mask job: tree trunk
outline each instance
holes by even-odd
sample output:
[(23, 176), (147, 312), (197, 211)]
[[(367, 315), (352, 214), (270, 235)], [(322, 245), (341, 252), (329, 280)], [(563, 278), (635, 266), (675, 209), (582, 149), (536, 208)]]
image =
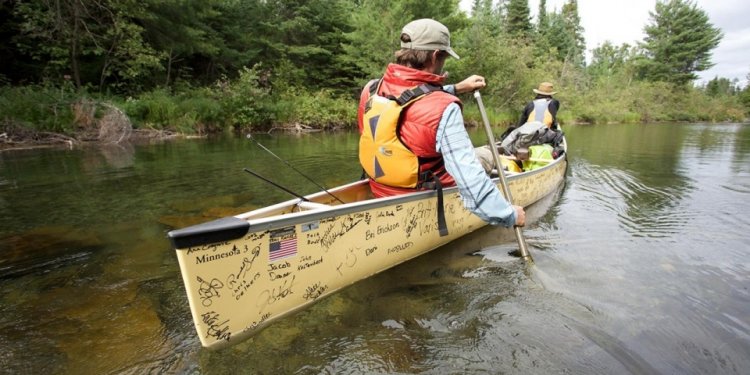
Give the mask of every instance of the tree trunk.
[[(73, 2), (72, 4), (73, 18), (73, 26), (72, 35), (70, 35), (70, 60), (73, 79), (77, 89), (81, 87), (80, 67), (78, 61), (79, 51), (79, 40), (80, 22), (81, 24), (79, 8), (77, 2)], [(58, 10), (58, 14), (60, 14), (60, 5), (58, 0), (57, 2)]]

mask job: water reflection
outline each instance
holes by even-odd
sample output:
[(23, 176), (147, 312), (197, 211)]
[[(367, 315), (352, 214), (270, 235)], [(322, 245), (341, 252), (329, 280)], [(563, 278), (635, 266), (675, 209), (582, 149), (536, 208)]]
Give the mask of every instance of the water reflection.
[(86, 170), (91, 171), (120, 169), (130, 167), (134, 164), (135, 158), (135, 148), (133, 144), (129, 142), (123, 142), (118, 144), (112, 143), (104, 144), (93, 146), (84, 150), (82, 162)]

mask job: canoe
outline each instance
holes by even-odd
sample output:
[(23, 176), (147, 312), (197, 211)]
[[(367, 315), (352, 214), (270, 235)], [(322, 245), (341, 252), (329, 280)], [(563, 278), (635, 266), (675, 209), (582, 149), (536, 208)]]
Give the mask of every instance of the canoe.
[[(457, 187), (443, 189), (443, 203), (447, 235), (440, 235), (438, 228), (437, 192), (423, 191), (392, 197), (373, 199), (367, 181), (361, 180), (329, 190), (290, 200), (242, 214), (168, 232), (169, 237), (176, 252), (194, 323), (202, 345), (213, 350), (239, 342), (279, 319), (306, 307), (318, 300), (354, 283), (446, 244), (487, 224), (464, 208)], [(553, 192), (564, 179), (567, 163), (564, 155), (543, 167), (532, 171), (505, 175), (515, 204), (527, 207)], [(496, 176), (492, 181), (501, 184)]]

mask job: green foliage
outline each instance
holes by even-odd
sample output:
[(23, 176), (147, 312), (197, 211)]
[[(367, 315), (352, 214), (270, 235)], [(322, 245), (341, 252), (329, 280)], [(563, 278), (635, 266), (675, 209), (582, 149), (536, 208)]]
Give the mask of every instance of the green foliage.
[[(748, 83), (745, 87), (739, 94), (739, 100), (742, 106), (744, 106), (744, 107), (746, 114), (750, 114), (750, 83)], [(748, 73), (746, 77), (746, 81), (750, 82), (750, 73)]]
[[(536, 28), (530, 26), (528, 0), (473, 0), (471, 19), (458, 9), (459, 0), (143, 0), (27, 0), (0, 2), (0, 36), (9, 43), (0, 44), (0, 84), (17, 86), (0, 89), (0, 122), (46, 131), (73, 132), (76, 115), (71, 106), (92, 91), (123, 108), (136, 126), (200, 134), (228, 129), (266, 129), (293, 124), (324, 128), (355, 126), (357, 96), (366, 80), (380, 76), (400, 46), (398, 40), (402, 27), (413, 19), (432, 17), (451, 29), (452, 44), (462, 59), (449, 59), (446, 66), (452, 84), (472, 74), (484, 75), (489, 85), (482, 91), (492, 120), (498, 124), (513, 123), (540, 81), (553, 81), (562, 104), (561, 122), (616, 122), (689, 120), (716, 121), (739, 118), (750, 109), (750, 92), (719, 76), (697, 90), (688, 85), (695, 72), (710, 66), (710, 53), (722, 35), (708, 23), (705, 13), (686, 0), (659, 0), (642, 48), (605, 43), (594, 50), (591, 65), (584, 66), (584, 40), (576, 0), (566, 0), (560, 11), (546, 11), (547, 0), (540, 0)], [(469, 96), (464, 99), (467, 122), (480, 120)]]
[(665, 0), (656, 2), (655, 11), (650, 13), (651, 21), (644, 29), (647, 36), (641, 46), (645, 52), (640, 62), (641, 75), (644, 79), (652, 81), (662, 81), (682, 85), (689, 83), (697, 78), (696, 72), (703, 71), (713, 66), (711, 62), (711, 51), (717, 47), (722, 37), (722, 33), (710, 23), (707, 14), (690, 0)]
[(546, 34), (547, 43), (557, 51), (557, 59), (570, 63), (578, 67), (582, 67), (584, 63), (585, 40), (583, 35), (584, 31), (580, 23), (580, 19), (576, 0), (568, 0), (563, 6), (560, 13), (552, 13), (548, 15), (548, 19), (549, 25)]
[(0, 126), (4, 132), (6, 128), (18, 126), (36, 131), (45, 132), (71, 133), (74, 129), (74, 118), (71, 107), (72, 103), (80, 96), (69, 88), (59, 88), (42, 85), (30, 85), (20, 87), (0, 86)]
[(532, 27), (530, 20), (530, 12), (528, 2), (528, 0), (509, 0), (506, 6), (505, 25), (507, 34), (514, 38), (527, 39), (531, 37)]
[(736, 94), (740, 91), (738, 87), (738, 82), (733, 82), (726, 78), (716, 77), (710, 81), (706, 84), (705, 91), (706, 94), (712, 97), (723, 96), (731, 96)]
[(211, 88), (189, 90), (176, 95), (164, 89), (157, 89), (143, 94), (136, 98), (127, 100), (122, 106), (136, 126), (180, 131), (186, 133), (202, 133), (215, 131), (227, 127), (238, 129), (247, 129), (269, 122), (268, 113), (264, 108), (268, 100), (267, 95), (268, 90), (259, 86), (259, 67), (251, 69), (245, 67), (239, 72), (239, 76), (235, 81), (220, 80)]
[(57, 79), (69, 75), (78, 89), (84, 85), (97, 85), (102, 91), (107, 83), (115, 89), (140, 87), (138, 82), (159, 67), (159, 53), (145, 43), (142, 38), (143, 28), (136, 21), (136, 17), (145, 17), (147, 11), (143, 4), (136, 0), (117, 1), (113, 0), (62, 0), (54, 2), (36, 0), (17, 3), (12, 13), (19, 21), (19, 29), (15, 39), (20, 52), (28, 56), (34, 61), (45, 61), (42, 76)]
[(359, 70), (355, 76), (358, 80), (359, 85), (364, 84), (368, 79), (380, 76), (389, 62), (393, 61), (394, 52), (401, 48), (399, 39), (403, 26), (414, 19), (427, 18), (433, 18), (445, 24), (451, 31), (453, 44), (454, 35), (466, 22), (462, 14), (458, 14), (458, 0), (435, 0), (427, 2), (420, 0), (403, 0), (399, 1), (383, 0), (362, 0), (348, 16), (351, 20), (351, 31), (346, 34), (346, 42), (343, 46), (344, 57), (339, 60)]
[(604, 43), (596, 48), (592, 52), (592, 60), (586, 70), (591, 77), (595, 79), (609, 79), (614, 76), (624, 75), (629, 79), (633, 69), (633, 62), (635, 55), (633, 48), (626, 43), (620, 46), (616, 46), (606, 40)]
[(237, 129), (248, 129), (262, 124), (270, 120), (266, 111), (263, 110), (268, 90), (260, 85), (260, 66), (256, 66), (251, 69), (246, 67), (240, 71), (238, 79), (231, 81), (219, 81), (216, 86), (216, 90), (217, 100), (221, 100), (226, 124), (234, 127)]
[(315, 92), (290, 90), (276, 100), (269, 109), (275, 114), (275, 122), (281, 126), (288, 124), (302, 125), (315, 128), (328, 129), (350, 127), (356, 126), (357, 107), (355, 103), (349, 99), (336, 96), (329, 90), (322, 90)]
[(601, 79), (585, 92), (561, 98), (561, 103), (568, 106), (560, 113), (561, 122), (620, 123), (678, 121), (741, 121), (744, 117), (737, 96), (728, 96), (713, 98), (703, 94), (702, 89), (677, 86), (663, 82), (649, 82), (635, 81), (626, 86), (611, 86)]
[(550, 55), (550, 50), (553, 50), (550, 35), (550, 23), (548, 14), (546, 8), (546, 0), (540, 0), (537, 16), (537, 22), (535, 30), (534, 39), (535, 56), (538, 57)]

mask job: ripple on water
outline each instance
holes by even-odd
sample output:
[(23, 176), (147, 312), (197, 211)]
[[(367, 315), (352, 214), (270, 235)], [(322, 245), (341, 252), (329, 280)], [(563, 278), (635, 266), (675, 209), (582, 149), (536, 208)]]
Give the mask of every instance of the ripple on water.
[(616, 217), (620, 225), (631, 237), (669, 238), (683, 230), (685, 226), (695, 218), (695, 213), (682, 208), (680, 203), (685, 190), (672, 187), (652, 187), (642, 182), (635, 176), (625, 171), (609, 167), (605, 168), (579, 162), (574, 172), (575, 185), (583, 194), (578, 198), (598, 219), (607, 220), (612, 217)]

